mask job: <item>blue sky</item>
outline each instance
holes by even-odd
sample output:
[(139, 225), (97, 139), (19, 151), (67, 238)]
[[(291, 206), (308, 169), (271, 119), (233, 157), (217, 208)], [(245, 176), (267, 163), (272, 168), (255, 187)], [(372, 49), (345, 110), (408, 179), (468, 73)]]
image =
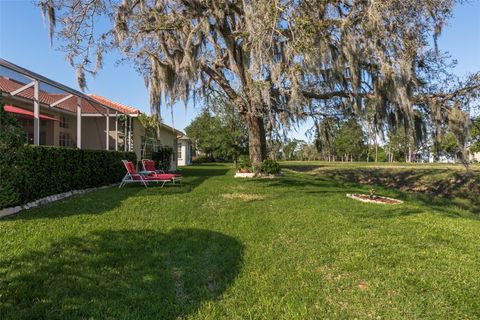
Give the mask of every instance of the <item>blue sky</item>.
[[(55, 50), (55, 43), (52, 49), (49, 42), (48, 29), (42, 19), (41, 13), (32, 0), (0, 0), (0, 57), (47, 77), (77, 89), (75, 72), (65, 60), (64, 54)], [(480, 1), (473, 0), (463, 5), (457, 5), (454, 11), (454, 17), (444, 31), (439, 41), (440, 48), (449, 52), (459, 62), (455, 72), (461, 76), (480, 69)], [(95, 93), (125, 104), (133, 106), (145, 112), (149, 111), (148, 93), (143, 80), (129, 64), (116, 64), (118, 56), (109, 55), (104, 63), (104, 67), (94, 79), (88, 78), (88, 92)], [(200, 106), (195, 107), (190, 104), (186, 110), (182, 102), (173, 109), (173, 120), (170, 110), (162, 110), (162, 115), (166, 123), (183, 130), (191, 121), (200, 110)], [(306, 139), (304, 133), (309, 126), (308, 122), (300, 126), (297, 131), (292, 131), (290, 136), (300, 139)]]

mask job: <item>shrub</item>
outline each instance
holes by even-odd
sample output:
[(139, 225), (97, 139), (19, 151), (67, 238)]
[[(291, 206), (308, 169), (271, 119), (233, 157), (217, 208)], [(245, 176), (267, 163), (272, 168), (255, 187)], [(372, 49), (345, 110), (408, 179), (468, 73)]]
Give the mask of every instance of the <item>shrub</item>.
[(268, 159), (267, 159), (263, 161), (261, 167), (261, 171), (267, 174), (277, 174), (280, 172), (281, 168), (280, 169), (280, 164), (274, 160)]
[(209, 157), (202, 155), (197, 157), (192, 160), (192, 163), (197, 164), (204, 163), (208, 163), (213, 162), (213, 159)]
[(19, 149), (21, 149), (26, 140), (25, 133), (21, 126), (18, 123), (17, 118), (9, 113), (5, 112), (4, 107), (2, 94), (0, 92), (0, 208), (2, 207), (2, 203), (16, 203), (20, 201), (18, 193), (9, 185), (2, 186), (2, 181), (6, 181), (10, 179), (12, 174), (14, 164), (18, 155)]
[(156, 152), (152, 152), (152, 159), (155, 163), (157, 168), (160, 169), (164, 171), (168, 171), (170, 170), (173, 151), (173, 149), (169, 146), (160, 146)]
[(65, 148), (27, 145), (19, 149), (14, 161), (7, 172), (0, 181), (0, 208), (20, 205), (43, 197), (68, 191), (101, 186), (119, 182), (125, 174), (125, 170), (121, 160), (129, 160), (136, 163), (136, 153), (98, 150), (85, 150)]
[(239, 170), (247, 170), (251, 171), (252, 169), (252, 163), (250, 157), (247, 155), (240, 155), (237, 160), (236, 165), (236, 169)]

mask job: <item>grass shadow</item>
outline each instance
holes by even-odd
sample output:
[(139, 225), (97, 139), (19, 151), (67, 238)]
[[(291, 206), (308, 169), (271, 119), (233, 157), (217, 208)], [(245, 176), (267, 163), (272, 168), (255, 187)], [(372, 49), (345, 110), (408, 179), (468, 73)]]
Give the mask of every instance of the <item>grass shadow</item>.
[[(466, 202), (458, 202), (453, 196), (437, 195), (427, 193), (409, 192), (401, 189), (400, 185), (407, 184), (407, 181), (415, 180), (415, 177), (411, 177), (411, 172), (399, 174), (394, 180), (399, 184), (387, 184), (375, 174), (376, 170), (370, 170), (368, 181), (359, 178), (359, 175), (366, 173), (361, 171), (358, 174), (354, 169), (341, 170), (326, 173), (323, 171), (313, 173), (304, 171), (300, 172), (285, 170), (285, 176), (279, 178), (267, 180), (257, 179), (256, 182), (264, 183), (266, 187), (274, 187), (287, 188), (287, 194), (290, 188), (298, 192), (326, 196), (333, 194), (360, 193), (368, 193), (370, 188), (375, 188), (377, 194), (396, 198), (408, 202), (415, 202), (420, 204), (431, 210), (450, 218), (458, 218), (460, 217), (477, 220), (480, 218), (479, 213), (480, 204), (479, 199), (472, 196), (472, 194), (464, 195)], [(408, 209), (403, 207), (393, 210), (388, 210), (385, 215), (376, 213), (372, 215), (364, 216), (367, 218), (374, 217), (393, 217), (414, 215), (425, 211)], [(441, 182), (437, 189), (445, 190), (451, 187), (444, 187), (449, 182)], [(461, 213), (457, 210), (459, 208), (469, 213), (467, 214)], [(424, 172), (423, 175), (428, 175), (428, 172)], [(364, 204), (358, 203), (358, 205), (366, 205)], [(401, 213), (405, 210), (405, 214)]]
[[(480, 213), (480, 173), (476, 170), (468, 174), (463, 171), (440, 168), (403, 168), (399, 169), (384, 167), (386, 168), (371, 168), (367, 167), (345, 168), (331, 166), (331, 167), (325, 170), (320, 169), (308, 170), (316, 173), (310, 173), (316, 177), (326, 178), (335, 181), (341, 181), (345, 183), (344, 185), (353, 184), (365, 186), (373, 186), (388, 189), (392, 189), (400, 191), (400, 198), (405, 199), (409, 198), (419, 202), (429, 207), (434, 210), (451, 214), (452, 210), (448, 207), (455, 206), (463, 210), (478, 214)], [(291, 166), (287, 167), (292, 170), (303, 172), (307, 170), (297, 170), (297, 167)], [(307, 168), (313, 168), (313, 166), (307, 166)], [(406, 197), (407, 193), (411, 197)], [(464, 201), (454, 201), (459, 199)]]
[(184, 177), (183, 181), (179, 184), (173, 185), (169, 183), (162, 188), (156, 184), (150, 184), (147, 189), (143, 185), (137, 184), (128, 185), (122, 188), (114, 187), (100, 190), (86, 194), (77, 196), (29, 210), (24, 211), (12, 216), (0, 219), (0, 224), (4, 221), (23, 219), (24, 220), (54, 218), (85, 214), (93, 215), (105, 213), (121, 206), (124, 201), (131, 197), (140, 195), (145, 196), (174, 195), (192, 192), (193, 190), (212, 177), (224, 175), (230, 170), (223, 166), (201, 165), (203, 166), (187, 167), (182, 168), (181, 172)]
[(48, 248), (36, 250), (14, 258), (0, 262), (0, 315), (2, 319), (167, 319), (173, 319), (186, 316), (196, 311), (203, 302), (219, 299), (234, 281), (241, 268), (244, 247), (237, 239), (220, 233), (197, 229), (174, 229), (167, 234), (149, 230), (98, 231), (83, 237), (72, 237), (53, 243)]

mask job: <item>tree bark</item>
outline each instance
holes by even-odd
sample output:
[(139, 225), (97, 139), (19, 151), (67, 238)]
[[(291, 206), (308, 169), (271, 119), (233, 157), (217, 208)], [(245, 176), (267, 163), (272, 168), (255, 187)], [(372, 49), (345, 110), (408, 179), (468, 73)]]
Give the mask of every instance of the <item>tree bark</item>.
[(264, 118), (249, 114), (245, 115), (247, 122), (248, 131), (249, 139), (249, 152), (251, 161), (254, 166), (259, 166), (266, 157), (267, 153), (265, 128), (264, 127), (263, 119)]

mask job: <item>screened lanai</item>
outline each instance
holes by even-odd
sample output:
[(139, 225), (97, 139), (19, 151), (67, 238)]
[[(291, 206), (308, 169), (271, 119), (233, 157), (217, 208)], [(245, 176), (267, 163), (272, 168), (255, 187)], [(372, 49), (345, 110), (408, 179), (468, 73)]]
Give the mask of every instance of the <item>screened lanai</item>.
[(5, 105), (5, 111), (15, 114), (26, 131), (29, 143), (36, 145), (51, 145), (63, 147), (74, 147), (86, 149), (98, 149), (131, 151), (133, 142), (132, 121), (135, 111), (120, 107), (113, 107), (104, 103), (96, 96), (90, 96), (0, 58), (0, 87)]

